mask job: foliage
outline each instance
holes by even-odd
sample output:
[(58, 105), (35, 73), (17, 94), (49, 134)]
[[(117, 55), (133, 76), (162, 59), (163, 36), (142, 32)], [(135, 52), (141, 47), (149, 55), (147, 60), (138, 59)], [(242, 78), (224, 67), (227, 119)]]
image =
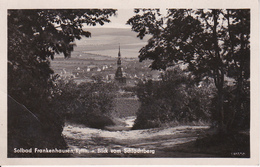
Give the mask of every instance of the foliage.
[(198, 81), (206, 77), (210, 77), (214, 79), (215, 86), (217, 90), (217, 107), (216, 111), (219, 119), (218, 122), (220, 129), (224, 130), (229, 128), (230, 123), (224, 124), (225, 115), (224, 110), (224, 98), (225, 76), (235, 79), (236, 95), (236, 102), (234, 107), (233, 116), (242, 111), (242, 104), (243, 102), (241, 98), (243, 94), (249, 94), (250, 60), (250, 10), (246, 9), (198, 9), (194, 10), (190, 9), (169, 9), (167, 14), (164, 18), (158, 9), (135, 9), (135, 15), (126, 22), (132, 26), (132, 30), (138, 33), (137, 37), (141, 39), (147, 34), (152, 35), (147, 44), (139, 52), (139, 57), (140, 61), (151, 59), (153, 61), (150, 67), (153, 69), (165, 69), (168, 67), (173, 66), (180, 62), (188, 64), (188, 70), (192, 72)]
[(136, 116), (136, 114), (140, 106), (140, 103), (137, 98), (119, 98), (117, 97), (114, 101), (114, 109), (113, 114), (112, 112), (113, 117), (118, 118), (123, 118), (131, 116)]
[(158, 127), (165, 123), (176, 121), (184, 123), (193, 122), (191, 121), (209, 120), (210, 116), (210, 99), (213, 93), (212, 84), (208, 83), (205, 81), (200, 83), (200, 86), (196, 85), (196, 84), (189, 74), (186, 73), (177, 68), (173, 70), (169, 70), (165, 72), (162, 76), (162, 81), (149, 81), (145, 83), (139, 83), (138, 86), (137, 95), (141, 103), (141, 106), (137, 114), (137, 118), (135, 122), (134, 128), (147, 128)]
[(78, 85), (73, 81), (71, 80), (68, 81), (60, 79), (61, 80), (57, 80), (55, 88), (53, 92), (55, 98), (53, 102), (53, 109), (68, 120), (77, 123), (81, 123), (91, 127), (98, 128), (103, 128), (104, 126), (114, 124), (109, 117), (111, 112), (113, 108), (113, 104), (117, 87), (111, 83), (105, 83), (101, 82), (97, 83), (82, 83)]
[(104, 24), (104, 22), (109, 22), (108, 16), (115, 14), (115, 10), (106, 9), (102, 10), (97, 9), (75, 10), (45, 10), (8, 10), (8, 86), (8, 93), (20, 102), (28, 106), (31, 106), (29, 97), (48, 96), (48, 92), (46, 92), (51, 85), (50, 76), (53, 72), (50, 67), (49, 58), (53, 59), (55, 54), (63, 53), (65, 57), (69, 57), (74, 45), (73, 42), (76, 39), (81, 39), (81, 36), (90, 37), (91, 33), (82, 29), (84, 24), (89, 25)]
[(38, 117), (48, 133), (59, 131), (61, 133), (63, 122), (62, 116), (55, 112), (52, 107), (54, 106), (53, 101), (55, 97), (53, 96), (54, 82), (57, 78), (57, 76), (53, 75), (53, 71), (50, 67), (50, 59), (53, 59), (55, 54), (64, 53), (65, 58), (69, 58), (74, 46), (74, 40), (79, 39), (83, 36), (90, 37), (91, 33), (83, 30), (83, 25), (95, 26), (97, 23), (102, 25), (106, 22), (110, 22), (109, 17), (115, 14), (116, 10), (110, 9), (78, 9), (74, 10), (70, 9), (38, 9), (34, 10), (8, 10), (8, 94), (17, 101), (27, 107), (32, 113)]
[[(235, 131), (241, 130), (245, 130), (250, 128), (250, 96), (249, 91), (244, 92), (241, 96), (240, 98), (242, 102), (241, 105), (241, 109), (236, 111), (236, 107), (238, 98), (236, 97), (237, 91), (236, 87), (234, 86), (227, 86), (225, 87), (224, 88), (224, 101), (223, 108), (225, 115), (223, 122), (228, 126), (230, 130)], [(212, 113), (211, 117), (213, 122), (217, 122), (220, 119), (217, 110), (216, 112), (217, 107), (216, 104), (217, 106), (218, 95), (216, 94), (215, 93), (214, 98), (211, 99), (212, 103), (211, 108)]]

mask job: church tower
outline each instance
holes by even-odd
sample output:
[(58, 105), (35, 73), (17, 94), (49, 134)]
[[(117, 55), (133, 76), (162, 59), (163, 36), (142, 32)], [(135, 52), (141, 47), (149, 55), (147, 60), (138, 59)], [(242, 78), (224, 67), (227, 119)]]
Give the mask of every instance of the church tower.
[(115, 74), (115, 79), (120, 83), (126, 83), (126, 78), (124, 77), (123, 76), (121, 62), (121, 57), (120, 48), (120, 44), (119, 47), (118, 57), (117, 64), (117, 70)]

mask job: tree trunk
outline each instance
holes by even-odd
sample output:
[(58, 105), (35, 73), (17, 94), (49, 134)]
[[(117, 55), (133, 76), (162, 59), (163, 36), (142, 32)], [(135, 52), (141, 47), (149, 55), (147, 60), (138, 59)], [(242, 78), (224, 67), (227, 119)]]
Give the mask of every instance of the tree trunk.
[[(229, 122), (228, 127), (230, 129), (234, 129), (233, 124), (237, 113), (241, 112), (242, 108), (241, 109), (242, 102), (241, 98), (243, 90), (243, 76), (244, 64), (245, 50), (244, 34), (242, 32), (241, 35), (241, 46), (242, 54), (240, 55), (235, 55), (237, 56), (241, 56), (240, 61), (238, 61), (239, 65), (238, 67), (237, 63), (235, 59), (235, 65), (238, 71), (237, 81), (236, 86), (236, 98), (234, 110)], [(229, 20), (230, 14), (230, 10), (227, 11), (228, 21), (228, 28), (230, 39), (231, 45), (231, 49), (232, 57), (234, 57), (234, 45), (233, 36)], [(241, 19), (241, 23), (243, 26), (243, 19)]]
[(212, 10), (214, 24), (213, 27), (213, 39), (215, 54), (216, 66), (214, 78), (215, 76), (215, 84), (218, 91), (217, 90), (218, 96), (217, 105), (217, 109), (219, 113), (219, 117), (218, 124), (219, 124), (218, 128), (220, 133), (224, 132), (226, 131), (226, 127), (224, 121), (225, 118), (224, 113), (223, 103), (224, 99), (223, 97), (224, 95), (223, 93), (224, 77), (223, 63), (219, 52), (218, 40), (217, 33), (217, 26), (218, 22), (217, 21), (218, 17), (217, 10), (212, 9), (214, 10)]

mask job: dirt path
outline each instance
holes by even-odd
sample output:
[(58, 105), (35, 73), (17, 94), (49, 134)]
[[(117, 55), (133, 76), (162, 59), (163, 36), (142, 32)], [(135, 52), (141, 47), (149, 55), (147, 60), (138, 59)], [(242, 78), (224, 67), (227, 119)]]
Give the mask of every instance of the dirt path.
[[(196, 140), (200, 134), (204, 133), (204, 131), (210, 127), (206, 126), (182, 126), (171, 128), (158, 128), (142, 130), (128, 130), (112, 131), (96, 129), (86, 127), (77, 125), (68, 125), (64, 127), (63, 134), (70, 148), (76, 150), (81, 150), (81, 154), (77, 153), (73, 154), (74, 157), (206, 157), (210, 157), (211, 155), (194, 154), (182, 152), (173, 149), (177, 146), (184, 145), (185, 143), (189, 143)], [(131, 124), (131, 120), (129, 123)]]

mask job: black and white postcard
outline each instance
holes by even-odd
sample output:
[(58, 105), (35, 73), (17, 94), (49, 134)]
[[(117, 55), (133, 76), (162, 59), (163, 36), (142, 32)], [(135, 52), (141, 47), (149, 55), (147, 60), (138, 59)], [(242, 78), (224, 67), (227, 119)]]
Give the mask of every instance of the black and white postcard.
[(1, 124), (1, 164), (11, 165), (46, 164), (70, 164), (74, 165), (85, 164), (141, 164), (194, 165), (198, 164), (211, 165), (250, 165), (259, 163), (259, 81), (258, 4), (257, 0), (243, 1), (180, 1), (176, 0), (150, 1), (91, 1), (35, 2), (27, 1), (3, 2), (1, 34), (2, 43), (1, 70), (2, 81), (1, 94), (2, 103)]

